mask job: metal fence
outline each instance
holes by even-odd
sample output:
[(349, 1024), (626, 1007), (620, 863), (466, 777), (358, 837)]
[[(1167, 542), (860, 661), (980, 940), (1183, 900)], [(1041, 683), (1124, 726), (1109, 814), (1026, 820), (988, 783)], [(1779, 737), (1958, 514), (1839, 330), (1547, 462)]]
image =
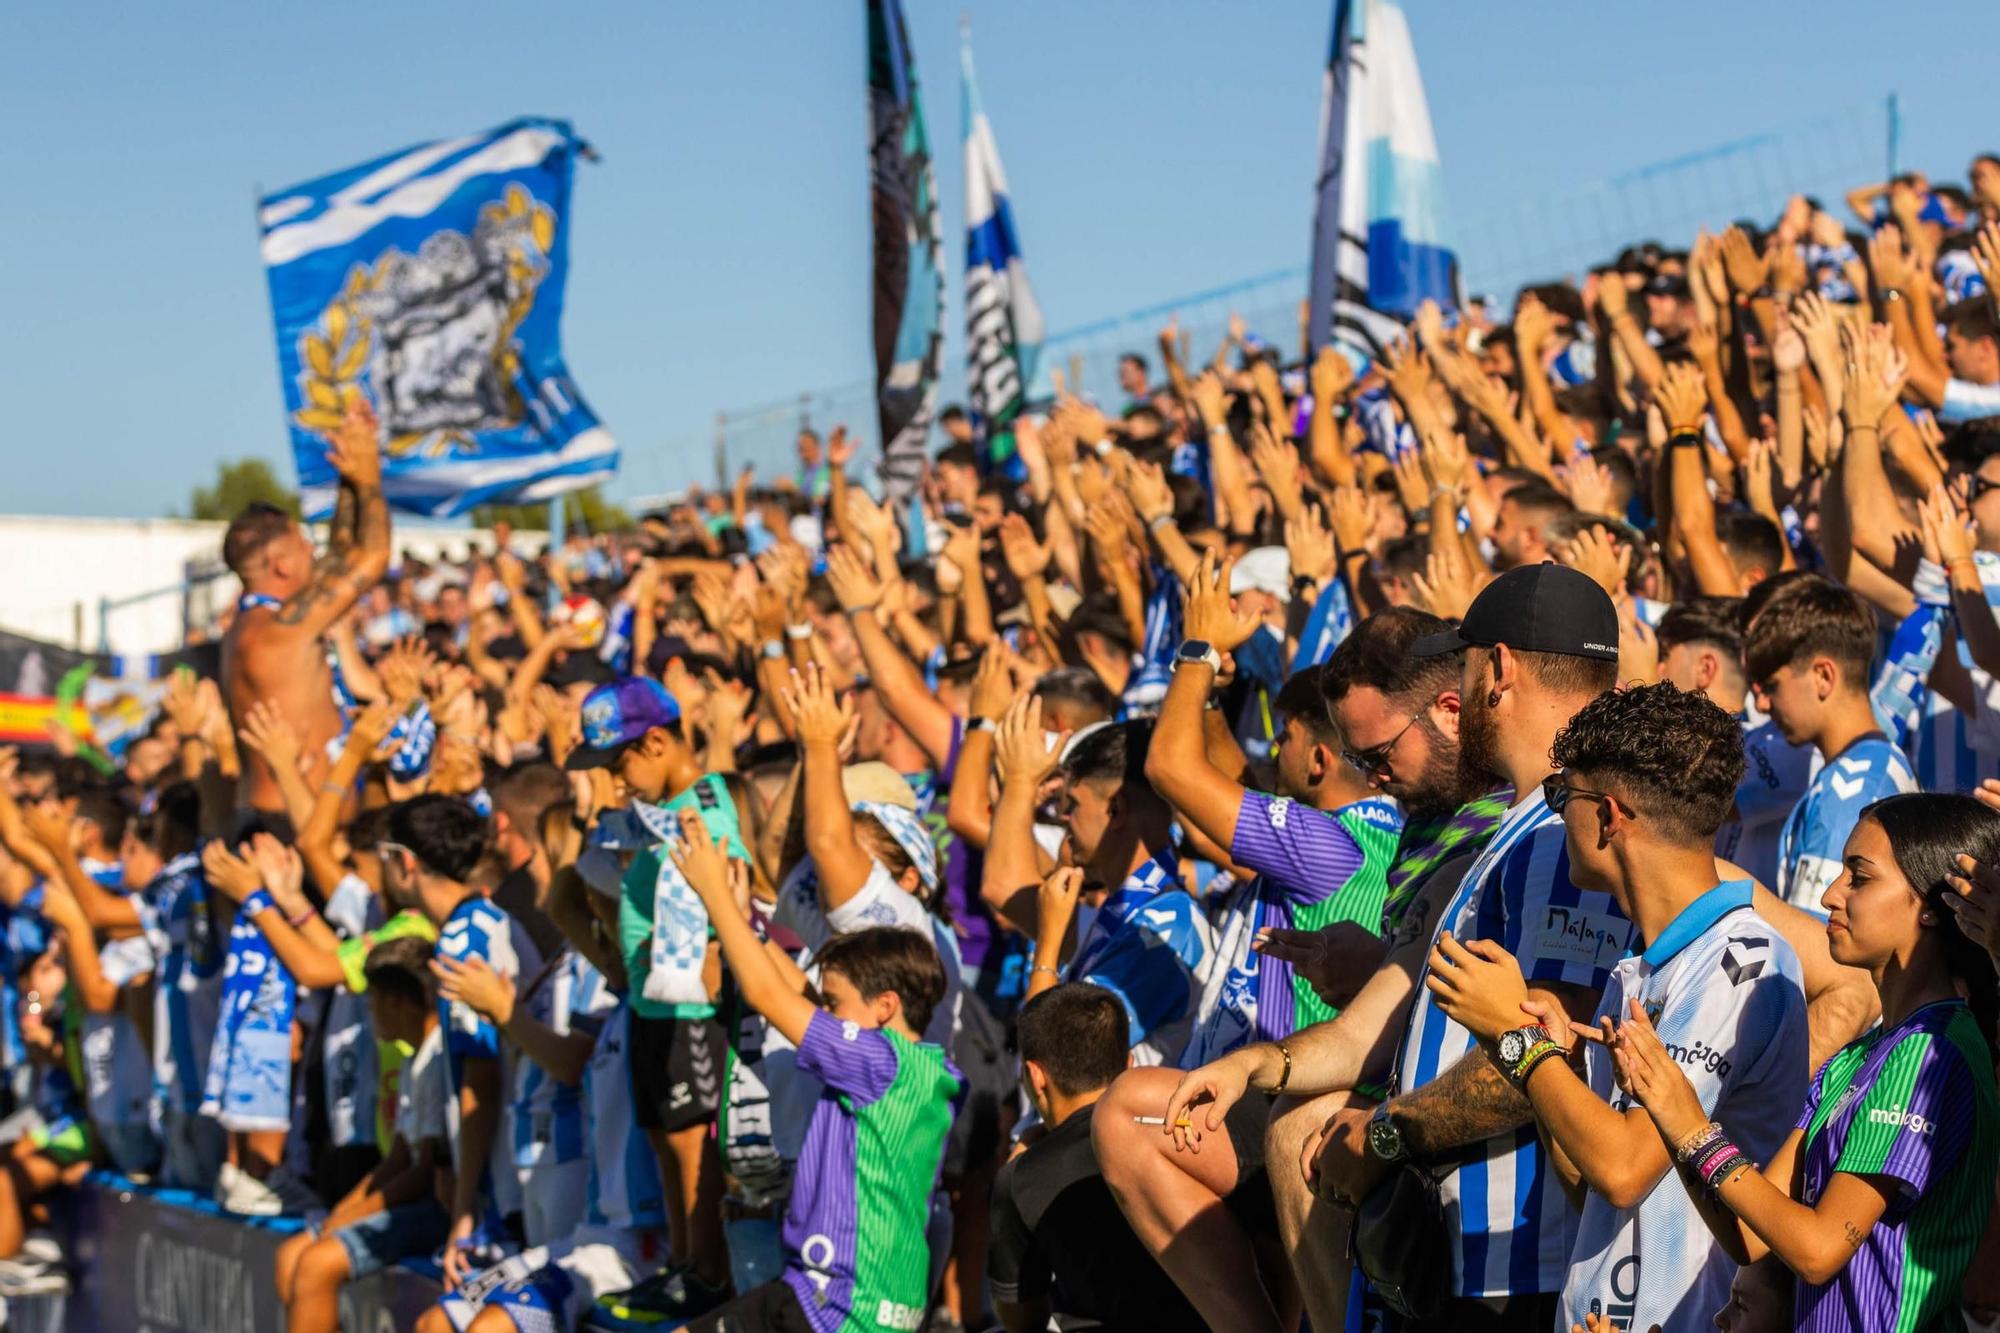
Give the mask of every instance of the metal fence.
[[(1703, 225), (1715, 230), (1741, 218), (1768, 222), (1791, 194), (1809, 194), (1836, 208), (1845, 190), (1893, 170), (1898, 116), (1892, 94), (1569, 189), (1541, 192), (1523, 205), (1455, 217), (1453, 234), (1467, 293), (1490, 292), (1506, 303), (1525, 284), (1580, 274), (1645, 239), (1685, 247)], [(1052, 335), (1044, 343), (1043, 366), (1062, 370), (1075, 390), (1115, 403), (1117, 359), (1131, 349), (1155, 358), (1156, 334), (1169, 317), (1177, 318), (1192, 358), (1205, 363), (1236, 313), (1253, 332), (1295, 354), (1308, 269), (1302, 264), (1181, 296)], [(747, 464), (770, 476), (793, 467), (795, 435), (802, 424), (824, 429), (839, 421), (872, 439), (875, 419), (873, 385), (863, 380), (718, 413), (711, 437), (667, 446), (667, 458), (713, 458), (713, 469), (689, 466), (678, 481), (723, 481)], [(963, 400), (963, 366), (947, 365), (941, 401)]]

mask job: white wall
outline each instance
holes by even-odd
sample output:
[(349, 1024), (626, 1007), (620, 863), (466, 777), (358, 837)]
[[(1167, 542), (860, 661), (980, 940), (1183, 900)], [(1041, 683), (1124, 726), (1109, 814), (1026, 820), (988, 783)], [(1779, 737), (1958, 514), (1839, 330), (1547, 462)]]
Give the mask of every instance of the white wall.
[[(131, 519), (0, 515), (0, 627), (69, 647), (132, 654), (164, 652), (181, 647), (183, 602), (179, 587), (192, 572), (220, 568), (220, 546), (225, 524), (172, 519)], [(394, 546), (427, 558), (442, 551), (463, 552), (470, 539), (491, 537), (468, 527), (397, 525)], [(225, 573), (192, 594), (197, 618), (213, 613), (237, 594), (236, 580)], [(164, 590), (164, 594), (110, 612), (108, 645), (99, 643), (99, 600), (120, 599)]]

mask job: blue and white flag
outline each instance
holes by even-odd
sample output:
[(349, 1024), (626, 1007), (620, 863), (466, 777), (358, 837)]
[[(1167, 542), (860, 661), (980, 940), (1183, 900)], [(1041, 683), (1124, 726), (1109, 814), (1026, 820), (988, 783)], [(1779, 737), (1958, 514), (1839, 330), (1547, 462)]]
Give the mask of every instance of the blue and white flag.
[(1311, 341), (1316, 348), (1330, 341), (1350, 341), (1376, 355), (1427, 297), (1447, 310), (1457, 307), (1457, 260), (1443, 244), (1444, 205), (1440, 165), (1421, 79), (1405, 17), (1395, 0), (1337, 0), (1324, 90), (1311, 283)]
[(868, 76), (873, 268), (873, 327), (879, 431), (883, 450), (882, 472), (889, 501), (900, 511), (917, 489), (925, 470), (927, 441), (936, 400), (943, 347), (944, 281), (940, 264), (941, 230), (933, 162), (921, 107), (915, 65), (900, 0), (867, 0)]
[(965, 158), (967, 235), (965, 281), (967, 317), (967, 383), (971, 412), (987, 443), (987, 461), (1002, 465), (1014, 454), (1011, 424), (1021, 411), (1034, 375), (1044, 331), (1042, 316), (1030, 286), (997, 145), (978, 94), (968, 34), (962, 45), (962, 118)]
[(331, 509), (337, 480), (325, 457), (326, 433), (338, 426), (349, 402), (371, 400), (382, 423), (385, 495), (397, 509), (434, 516), (458, 515), (481, 503), (531, 503), (606, 480), (617, 470), (617, 446), (584, 402), (564, 363), (560, 343), (573, 163), (589, 150), (565, 122), (524, 118), (485, 133), (423, 144), (277, 192), (261, 201), (262, 252), (271, 291), (282, 380), (304, 507), (309, 517), (324, 517)]

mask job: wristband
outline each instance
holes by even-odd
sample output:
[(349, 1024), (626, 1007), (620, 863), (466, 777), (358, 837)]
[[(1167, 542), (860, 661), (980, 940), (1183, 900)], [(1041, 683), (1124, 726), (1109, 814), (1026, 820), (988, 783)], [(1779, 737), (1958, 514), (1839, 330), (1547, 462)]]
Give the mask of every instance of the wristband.
[(1545, 1039), (1529, 1047), (1514, 1070), (1513, 1081), (1517, 1086), (1524, 1089), (1531, 1074), (1546, 1060), (1564, 1055), (1562, 1048), (1552, 1039)]
[(775, 660), (782, 659), (787, 655), (787, 651), (782, 641), (777, 639), (769, 639), (762, 644), (761, 653), (764, 658)]
[(1740, 1170), (1754, 1167), (1754, 1163), (1744, 1154), (1739, 1151), (1718, 1165), (1711, 1181), (1706, 1187), (1712, 1197), (1717, 1197), (1721, 1188), (1731, 1180)]
[(814, 632), (813, 627), (809, 622), (804, 624), (788, 624), (784, 631), (787, 638), (794, 641), (803, 641), (811, 638)]
[(309, 903), (298, 915), (286, 918), (288, 925), (295, 930), (302, 929), (305, 924), (316, 915)]
[(980, 732), (997, 732), (997, 720), (986, 717), (974, 717), (966, 723), (965, 731), (967, 735)]
[(1041, 964), (1031, 965), (1030, 974), (1045, 972), (1060, 979), (1062, 974), (1055, 968)]
[(275, 901), (267, 890), (260, 887), (247, 896), (240, 905), (239, 913), (246, 918), (253, 917), (266, 910), (276, 910)]
[(1283, 1093), (1288, 1085), (1293, 1069), (1293, 1059), (1286, 1041), (1280, 1041), (1275, 1043), (1284, 1063), (1278, 1084), (1266, 1091), (1274, 1097)]
[(1711, 1183), (1715, 1173), (1729, 1157), (1740, 1154), (1733, 1142), (1719, 1135), (1690, 1166), (1691, 1172), (1705, 1184)]
[(1146, 522), (1149, 532), (1157, 532), (1164, 526), (1170, 524), (1174, 521), (1174, 516), (1171, 510), (1157, 515)]
[(1677, 430), (1670, 434), (1667, 443), (1670, 448), (1687, 447), (1698, 447), (1704, 443), (1701, 433), (1696, 430)]
[(865, 613), (874, 613), (875, 607), (871, 606), (854, 606), (852, 607), (843, 607), (843, 613), (851, 619)]
[(337, 783), (327, 782), (320, 785), (320, 792), (344, 798), (348, 793), (348, 789)]
[(1703, 1186), (1711, 1190), (1716, 1189), (1736, 1168), (1748, 1165), (1748, 1158), (1730, 1142), (1724, 1140), (1717, 1151), (1704, 1161), (1698, 1171)]

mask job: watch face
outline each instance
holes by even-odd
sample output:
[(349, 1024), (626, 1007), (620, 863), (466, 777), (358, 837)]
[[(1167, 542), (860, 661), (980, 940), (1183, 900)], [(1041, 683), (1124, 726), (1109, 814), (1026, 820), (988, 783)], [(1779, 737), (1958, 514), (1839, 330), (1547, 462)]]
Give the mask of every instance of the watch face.
[(1193, 661), (1205, 660), (1213, 650), (1210, 644), (1205, 641), (1193, 640), (1187, 640), (1182, 645), (1178, 655), (1182, 660)]
[(1510, 1066), (1518, 1062), (1526, 1050), (1526, 1037), (1517, 1030), (1504, 1033), (1498, 1042), (1498, 1052), (1501, 1062)]
[(1369, 1151), (1382, 1160), (1394, 1160), (1402, 1156), (1402, 1143), (1400, 1133), (1391, 1121), (1385, 1116), (1374, 1118), (1369, 1122), (1366, 1133)]

